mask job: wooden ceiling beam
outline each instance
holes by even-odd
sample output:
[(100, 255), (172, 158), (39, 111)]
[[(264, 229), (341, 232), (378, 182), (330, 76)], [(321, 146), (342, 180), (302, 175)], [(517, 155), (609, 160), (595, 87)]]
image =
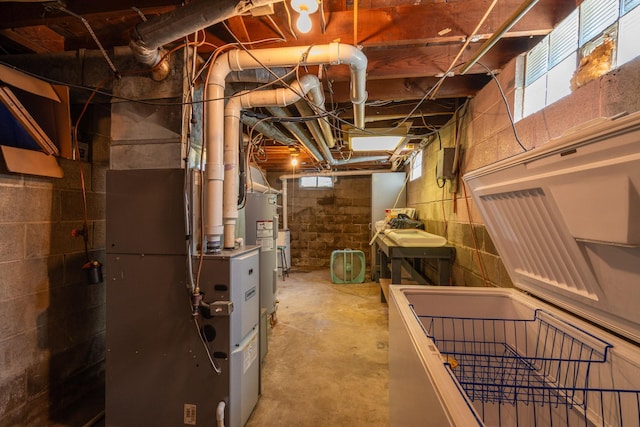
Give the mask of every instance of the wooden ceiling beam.
[[(41, 3), (14, 3), (0, 2), (0, 28), (15, 28), (29, 26), (57, 24), (63, 24), (68, 21), (78, 19), (62, 12), (54, 11), (47, 11)], [(68, 4), (66, 8), (90, 21), (97, 19), (116, 19), (139, 14), (130, 7), (130, 1), (108, 1), (102, 2), (80, 1)], [(150, 16), (169, 12), (181, 3), (174, 0), (141, 1), (142, 5), (137, 5), (138, 9), (145, 15)]]
[[(422, 77), (420, 78), (403, 78), (380, 80), (368, 80), (366, 86), (369, 101), (412, 100), (422, 99), (439, 79), (434, 77)], [(476, 75), (454, 76), (446, 79), (437, 94), (438, 99), (447, 98), (462, 98), (474, 96), (489, 80), (489, 75)], [(334, 102), (341, 103), (350, 103), (349, 81), (339, 81), (332, 84)], [(327, 99), (331, 99), (327, 93)]]
[(385, 105), (374, 106), (368, 105), (366, 108), (366, 116), (365, 121), (370, 122), (384, 120), (393, 120), (399, 117), (408, 117), (409, 115), (418, 117), (422, 116), (427, 117), (433, 117), (442, 115), (446, 116), (450, 116), (455, 109), (456, 104), (455, 100), (441, 100), (441, 102), (435, 102), (429, 101), (423, 103), (416, 108), (416, 102), (392, 103)]
[(235, 16), (227, 20), (226, 23), (228, 27), (231, 31), (238, 39), (240, 41), (244, 43), (251, 42), (251, 38), (250, 34), (247, 30), (244, 20), (242, 16)]
[[(460, 42), (471, 33), (481, 18), (485, 9), (476, 4), (472, 7), (465, 1), (457, 1), (371, 9), (360, 9), (358, 13), (358, 43), (365, 47), (409, 45), (451, 42)], [(573, 0), (542, 0), (509, 31), (503, 38), (528, 36), (545, 35), (576, 7)], [(344, 43), (353, 43), (353, 11), (326, 12), (327, 25), (325, 34), (321, 34), (319, 18), (317, 13), (312, 15), (313, 27), (308, 34), (298, 34), (298, 39), (288, 39), (288, 45), (323, 44), (338, 40)], [(521, 0), (504, 0), (499, 3), (480, 29), (479, 40), (490, 37), (503, 23), (506, 18), (521, 5)], [(254, 19), (247, 19), (246, 23), (248, 31), (256, 39), (274, 37), (274, 32), (268, 30)], [(276, 5), (276, 17), (280, 22), (287, 23), (287, 17), (283, 5)], [(297, 18), (293, 12), (292, 19)]]
[(35, 53), (42, 53), (59, 52), (64, 51), (64, 37), (53, 31), (49, 27), (43, 26), (34, 26), (12, 29), (4, 29), (0, 30), (1, 35), (14, 42)]
[[(368, 81), (381, 79), (434, 76), (441, 76), (448, 68), (451, 60), (456, 54), (460, 48), (460, 44), (451, 45), (442, 44), (429, 46), (405, 48), (365, 49), (364, 52), (368, 59), (367, 76)], [(527, 37), (518, 39), (502, 39), (481, 58), (480, 62), (492, 70), (498, 70), (504, 67), (508, 61), (531, 48), (539, 41), (540, 37)], [(330, 80), (339, 81), (349, 81), (349, 69), (345, 66), (333, 66), (328, 69), (328, 76)], [(460, 65), (482, 45), (476, 42), (464, 53), (460, 60)], [(486, 69), (477, 63), (471, 68), (467, 74), (486, 73)]]

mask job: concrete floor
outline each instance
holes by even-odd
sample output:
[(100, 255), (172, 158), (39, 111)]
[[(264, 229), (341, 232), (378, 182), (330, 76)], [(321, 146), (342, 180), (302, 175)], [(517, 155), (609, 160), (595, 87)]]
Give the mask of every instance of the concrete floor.
[(285, 281), (279, 281), (277, 320), (270, 332), (268, 353), (264, 361), (262, 376), (262, 395), (246, 427), (293, 426), (299, 427), (338, 426), (387, 426), (389, 422), (388, 409), (388, 346), (387, 305), (380, 303), (380, 289), (377, 283), (339, 285), (331, 283), (329, 270), (308, 271), (292, 271)]

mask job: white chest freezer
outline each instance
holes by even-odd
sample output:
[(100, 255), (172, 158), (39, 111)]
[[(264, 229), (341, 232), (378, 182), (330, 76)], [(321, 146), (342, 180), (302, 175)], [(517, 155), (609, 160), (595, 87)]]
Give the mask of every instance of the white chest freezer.
[(390, 373), (390, 418), (392, 426), (640, 426), (640, 115), (636, 114), (585, 128), (536, 149), (472, 172), (464, 177), (495, 245), (517, 289), (409, 286), (399, 285), (390, 287), (389, 341)]

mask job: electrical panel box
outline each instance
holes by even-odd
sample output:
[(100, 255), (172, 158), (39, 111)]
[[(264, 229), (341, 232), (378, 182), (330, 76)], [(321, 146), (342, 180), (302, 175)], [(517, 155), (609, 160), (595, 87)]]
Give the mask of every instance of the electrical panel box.
[(436, 170), (436, 178), (440, 179), (450, 180), (456, 177), (453, 171), (455, 152), (455, 148), (443, 148), (438, 151)]

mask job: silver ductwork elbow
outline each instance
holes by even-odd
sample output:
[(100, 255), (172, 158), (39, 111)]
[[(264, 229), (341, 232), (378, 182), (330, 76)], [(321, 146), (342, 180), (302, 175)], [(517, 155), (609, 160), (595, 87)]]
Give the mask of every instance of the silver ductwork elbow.
[(140, 42), (130, 41), (130, 47), (137, 61), (150, 67), (152, 79), (155, 81), (162, 81), (167, 77), (170, 71), (169, 59), (166, 55), (166, 51), (162, 48), (149, 49)]
[[(158, 16), (136, 25), (129, 45), (138, 61), (151, 67), (155, 70), (167, 69), (166, 74), (161, 78), (163, 71), (157, 72), (157, 76), (160, 80), (168, 75), (169, 68), (162, 46), (205, 28), (246, 12), (252, 8), (274, 3), (274, 0), (218, 0), (214, 1), (208, 0), (195, 0), (166, 14)], [(166, 61), (166, 66), (160, 63)]]

